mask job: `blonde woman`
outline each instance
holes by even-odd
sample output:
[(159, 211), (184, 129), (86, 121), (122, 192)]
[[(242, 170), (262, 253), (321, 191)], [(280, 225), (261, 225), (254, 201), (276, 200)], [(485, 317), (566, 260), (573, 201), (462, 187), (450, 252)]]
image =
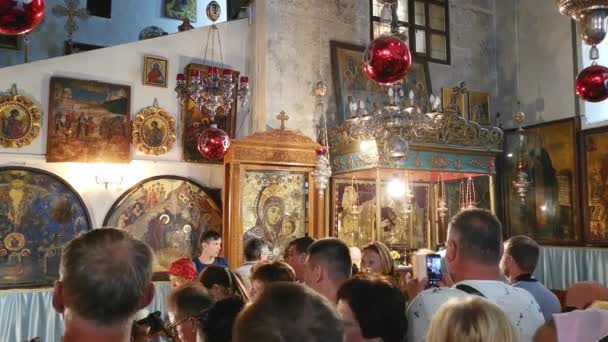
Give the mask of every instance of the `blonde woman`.
[(519, 342), (519, 337), (517, 331), (505, 313), (496, 305), (478, 296), (470, 296), (460, 299), (454, 299), (441, 306), (439, 310), (433, 317), (426, 339), (427, 342)]
[(365, 246), (362, 251), (361, 270), (367, 272), (381, 274), (386, 276), (393, 277), (395, 273), (394, 264), (390, 254), (390, 251), (386, 245), (380, 242), (376, 241)]

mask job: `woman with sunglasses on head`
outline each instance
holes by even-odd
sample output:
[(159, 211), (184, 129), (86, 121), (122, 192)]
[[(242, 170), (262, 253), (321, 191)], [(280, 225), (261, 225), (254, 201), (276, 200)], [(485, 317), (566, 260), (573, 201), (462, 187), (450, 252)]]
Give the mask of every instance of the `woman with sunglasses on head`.
[(248, 302), (249, 298), (247, 291), (238, 277), (231, 271), (227, 268), (215, 265), (208, 265), (199, 276), (199, 281), (206, 289), (215, 302), (236, 296), (240, 298), (243, 302)]

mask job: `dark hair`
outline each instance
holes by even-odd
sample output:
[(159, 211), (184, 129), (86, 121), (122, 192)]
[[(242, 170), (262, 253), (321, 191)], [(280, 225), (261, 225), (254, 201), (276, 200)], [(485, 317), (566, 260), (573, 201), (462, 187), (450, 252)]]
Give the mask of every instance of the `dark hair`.
[(316, 262), (321, 262), (325, 264), (328, 269), (330, 275), (334, 281), (346, 279), (351, 277), (352, 267), (352, 260), (348, 246), (341, 240), (334, 238), (325, 238), (316, 241), (310, 245), (308, 249), (309, 259), (312, 259)]
[(251, 275), (251, 280), (258, 280), (264, 283), (279, 282), (277, 281), (293, 282), (296, 280), (295, 273), (291, 266), (284, 262), (280, 261), (273, 262), (265, 262), (259, 263), (253, 267)]
[(243, 308), (245, 304), (243, 300), (237, 297), (230, 297), (214, 303), (209, 310), (205, 314), (201, 316), (199, 323), (204, 334), (206, 342), (230, 342), (232, 339), (232, 330), (236, 319), (238, 315)]
[(208, 242), (211, 240), (217, 240), (221, 239), (221, 234), (218, 232), (214, 230), (208, 230), (202, 234), (199, 240), (199, 245), (203, 243), (204, 242)]
[(263, 249), (267, 247), (267, 244), (261, 239), (257, 238), (253, 238), (247, 242), (244, 249), (244, 253), (246, 261), (255, 261), (260, 260), (263, 252)]
[(502, 226), (497, 217), (488, 210), (475, 208), (461, 211), (452, 218), (449, 224), (449, 230), (455, 232), (457, 240), (459, 244), (459, 251), (468, 257), (475, 259), (477, 262), (489, 265), (499, 263), (502, 255)]
[(268, 285), (257, 300), (245, 308), (239, 315), (235, 324), (233, 342), (263, 341), (270, 342), (343, 342), (343, 327), (331, 303), (308, 287), (296, 283), (278, 282)]
[(232, 292), (237, 296), (244, 300), (248, 300), (248, 296), (247, 291), (238, 277), (231, 271), (227, 268), (217, 265), (207, 265), (198, 277), (198, 280), (205, 288), (210, 289), (215, 285), (219, 285), (224, 287)]
[(217, 284), (227, 288), (234, 291), (234, 282), (231, 274), (232, 272), (226, 268), (222, 266), (216, 265), (208, 265), (201, 273), (199, 276), (199, 281), (208, 289)]
[(522, 235), (518, 235), (510, 238), (507, 242), (505, 248), (505, 253), (511, 256), (522, 271), (528, 273), (532, 273), (535, 271), (539, 257), (539, 245), (532, 238)]
[(407, 319), (405, 315), (406, 300), (401, 291), (391, 283), (389, 279), (380, 275), (368, 274), (362, 273), (346, 281), (340, 288), (337, 294), (338, 300), (343, 300), (347, 302), (359, 324), (363, 337), (370, 339), (379, 337), (385, 342), (401, 342), (406, 334), (407, 330)]
[(149, 246), (122, 230), (113, 228), (103, 228), (90, 231), (74, 239), (67, 244), (62, 253), (60, 265), (60, 279), (64, 287), (65, 305), (71, 309), (84, 319), (96, 322), (100, 325), (108, 325), (127, 319), (140, 309), (141, 304), (151, 284), (152, 275), (153, 253)]
[(291, 241), (288, 246), (287, 248), (288, 250), (291, 246), (295, 246), (295, 250), (298, 254), (307, 253), (308, 251), (309, 246), (316, 240), (311, 237), (307, 236), (297, 238)]
[(202, 311), (210, 307), (213, 302), (207, 291), (202, 284), (194, 282), (189, 282), (171, 291), (167, 300), (167, 307), (176, 312), (178, 319), (184, 318), (187, 316), (194, 316), (198, 317)]

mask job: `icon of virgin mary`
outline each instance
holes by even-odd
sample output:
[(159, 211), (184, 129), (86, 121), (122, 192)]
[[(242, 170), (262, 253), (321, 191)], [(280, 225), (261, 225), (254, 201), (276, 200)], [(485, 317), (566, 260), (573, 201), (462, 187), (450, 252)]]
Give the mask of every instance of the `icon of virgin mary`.
[(289, 241), (292, 237), (292, 232), (284, 232), (284, 225), (286, 216), (286, 208), (284, 199), (280, 195), (275, 187), (269, 186), (261, 190), (257, 197), (256, 204), (256, 222), (255, 226), (246, 231), (243, 238), (245, 245), (250, 239), (257, 238), (264, 240), (268, 244), (269, 248), (273, 255), (280, 255), (282, 249)]

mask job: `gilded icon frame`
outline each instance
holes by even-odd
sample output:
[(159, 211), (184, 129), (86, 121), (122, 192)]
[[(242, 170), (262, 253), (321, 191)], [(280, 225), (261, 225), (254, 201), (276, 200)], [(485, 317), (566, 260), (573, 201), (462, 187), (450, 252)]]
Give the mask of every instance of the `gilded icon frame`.
[[(231, 267), (239, 267), (243, 261), (244, 238), (249, 238), (245, 234), (251, 224), (254, 214), (245, 210), (255, 210), (259, 213), (259, 206), (262, 205), (262, 212), (265, 220), (272, 205), (284, 209), (277, 212), (283, 213), (280, 232), (288, 231), (286, 216), (296, 216), (288, 212), (291, 199), (287, 201), (274, 199), (267, 204), (260, 199), (264, 190), (258, 192), (259, 198), (247, 193), (248, 189), (258, 189), (271, 183), (247, 187), (246, 178), (248, 173), (262, 173), (277, 177), (299, 175), (308, 185), (304, 202), (304, 208), (300, 207), (301, 216), (294, 223), (293, 227), (296, 233), (286, 237), (278, 236), (278, 250), (272, 248), (275, 254), (285, 252), (280, 249), (286, 247), (287, 240), (305, 235), (316, 237), (328, 236), (328, 223), (325, 211), (327, 196), (323, 197), (316, 188), (313, 174), (317, 161), (316, 150), (321, 146), (310, 138), (299, 133), (285, 129), (276, 129), (269, 131), (256, 133), (245, 138), (233, 140), (230, 148), (224, 159), (224, 166), (223, 211), (224, 215), (222, 235), (223, 253), (227, 258)], [(269, 231), (272, 229), (257, 229), (256, 234)], [(265, 221), (262, 228), (269, 228)], [(270, 223), (279, 227), (277, 222)]]
[[(7, 148), (19, 148), (30, 145), (34, 139), (38, 137), (41, 131), (42, 118), (39, 106), (34, 103), (33, 100), (25, 96), (19, 95), (15, 93), (11, 94), (6, 94), (0, 95), (0, 146)], [(18, 130), (17, 136), (12, 137), (13, 130)], [(17, 117), (13, 117), (16, 112)], [(22, 126), (25, 121), (25, 127)]]
[[(176, 122), (172, 115), (164, 109), (152, 106), (145, 108), (138, 113), (133, 120), (132, 139), (132, 143), (138, 150), (143, 152), (148, 155), (153, 155), (157, 156), (167, 153), (173, 146), (176, 141)], [(149, 121), (150, 127), (146, 126)], [(160, 132), (160, 138), (157, 136)]]

